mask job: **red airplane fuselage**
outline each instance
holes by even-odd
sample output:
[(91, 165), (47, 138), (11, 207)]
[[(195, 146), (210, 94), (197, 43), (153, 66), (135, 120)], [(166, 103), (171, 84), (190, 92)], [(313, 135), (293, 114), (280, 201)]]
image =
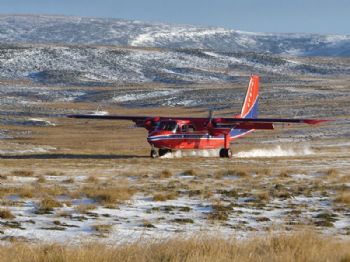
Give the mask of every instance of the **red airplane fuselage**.
[[(216, 128), (210, 128), (211, 132), (208, 132), (208, 119), (201, 119), (196, 121), (186, 120), (169, 120), (160, 122), (160, 125), (153, 131), (149, 132), (147, 140), (154, 148), (175, 149), (215, 149), (225, 147), (225, 136), (221, 128), (220, 132), (216, 132)], [(252, 132), (253, 129), (249, 130), (237, 130), (234, 132), (227, 130), (226, 135), (227, 143), (236, 138)]]

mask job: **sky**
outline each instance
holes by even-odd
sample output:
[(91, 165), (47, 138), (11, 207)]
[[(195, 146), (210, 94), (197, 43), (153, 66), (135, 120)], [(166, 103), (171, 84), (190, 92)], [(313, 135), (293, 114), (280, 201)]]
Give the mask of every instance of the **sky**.
[(72, 15), (90, 17), (105, 17), (177, 24), (205, 25), (222, 27), (230, 29), (257, 32), (288, 32), (334, 34), (345, 34), (350, 35), (350, 0), (0, 0), (0, 14), (45, 14)]

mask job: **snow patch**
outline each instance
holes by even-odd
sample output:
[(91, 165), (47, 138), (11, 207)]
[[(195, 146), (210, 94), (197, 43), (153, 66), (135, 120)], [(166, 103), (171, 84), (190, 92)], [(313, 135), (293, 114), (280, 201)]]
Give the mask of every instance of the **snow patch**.
[(54, 147), (48, 146), (44, 146), (42, 147), (35, 147), (28, 149), (22, 149), (4, 150), (0, 150), (0, 154), (4, 155), (15, 154), (21, 154), (38, 153), (46, 153), (57, 149)]
[(129, 94), (127, 94), (119, 96), (113, 97), (113, 100), (117, 102), (124, 102), (140, 100), (151, 98), (156, 98), (165, 96), (172, 95), (179, 92), (179, 90), (163, 90), (157, 91), (159, 90), (150, 92), (145, 93)]
[(39, 124), (45, 126), (56, 126), (56, 124), (51, 122), (51, 121), (41, 118), (31, 118), (27, 120), (29, 120), (29, 121), (38, 123)]

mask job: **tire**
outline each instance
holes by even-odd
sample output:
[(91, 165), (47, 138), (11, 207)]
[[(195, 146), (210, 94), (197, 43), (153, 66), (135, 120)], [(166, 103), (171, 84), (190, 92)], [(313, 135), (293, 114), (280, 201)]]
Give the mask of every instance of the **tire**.
[(171, 151), (170, 149), (164, 149), (160, 148), (158, 152), (160, 157), (161, 157), (168, 153), (168, 152), (172, 152)]
[(231, 149), (227, 149), (223, 148), (221, 150), (220, 148), (219, 156), (222, 158), (230, 158), (232, 157), (232, 153)]

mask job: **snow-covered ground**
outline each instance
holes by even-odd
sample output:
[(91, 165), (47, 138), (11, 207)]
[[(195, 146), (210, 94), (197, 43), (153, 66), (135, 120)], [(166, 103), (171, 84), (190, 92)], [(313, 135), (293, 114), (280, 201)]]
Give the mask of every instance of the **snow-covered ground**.
[[(318, 230), (327, 234), (335, 234), (344, 238), (350, 233), (350, 222), (348, 210), (333, 202), (335, 192), (330, 191), (326, 194), (316, 188), (309, 194), (295, 192), (295, 187), (308, 185), (312, 185), (314, 181), (321, 179), (327, 180), (326, 175), (321, 173), (309, 174), (294, 174), (290, 173), (287, 185), (279, 185), (285, 189), (276, 193), (270, 192), (270, 197), (259, 200), (261, 189), (254, 189), (249, 192), (246, 186), (242, 186), (243, 180), (250, 177), (225, 176), (220, 179), (216, 178), (215, 183), (224, 183), (226, 190), (212, 188), (214, 195), (203, 197), (183, 188), (177, 197), (173, 200), (155, 201), (151, 194), (137, 193), (129, 200), (106, 208), (94, 200), (84, 197), (74, 199), (63, 194), (54, 197), (64, 205), (56, 208), (50, 212), (41, 214), (37, 212), (40, 199), (27, 197), (23, 198), (15, 194), (3, 197), (2, 208), (9, 210), (16, 218), (10, 219), (0, 219), (1, 230), (4, 239), (18, 238), (33, 241), (77, 243), (101, 239), (110, 243), (133, 241), (148, 238), (166, 238), (178, 235), (209, 234), (218, 234), (228, 237), (244, 238), (254, 234), (271, 230), (298, 230), (316, 225)], [(80, 176), (54, 175), (46, 174), (45, 182), (41, 182), (40, 186), (53, 187), (58, 185), (66, 187), (72, 194), (77, 187), (87, 185), (88, 177), (84, 175)], [(1, 189), (29, 185), (38, 185), (38, 177), (22, 176), (14, 174), (7, 176), (7, 180), (2, 180)], [(172, 178), (157, 180), (162, 186), (170, 182), (179, 179), (184, 185), (198, 179), (194, 176), (179, 174)], [(269, 186), (276, 177), (272, 175), (262, 178), (254, 174), (248, 174), (263, 185)], [(129, 177), (130, 182), (141, 190), (141, 181), (146, 182), (139, 177)], [(77, 208), (82, 205), (94, 205), (88, 212), (82, 213)], [(96, 225), (108, 226), (108, 230), (104, 233), (95, 229)], [(104, 181), (111, 181), (111, 177), (100, 177), (98, 183), (102, 185)], [(211, 215), (216, 212), (225, 214), (222, 219)], [(322, 186), (331, 188), (331, 182), (323, 182)], [(213, 177), (203, 179), (208, 183), (214, 182)], [(72, 185), (65, 182), (70, 178), (74, 178)], [(270, 190), (281, 190), (274, 186)], [(215, 211), (216, 206), (222, 209)]]
[[(197, 83), (221, 83), (243, 81), (241, 76), (250, 75), (253, 71), (274, 80), (292, 79), (298, 76), (317, 76), (322, 77), (339, 75), (344, 76), (350, 73), (349, 67), (343, 60), (327, 58), (319, 60), (310, 58), (301, 58), (268, 54), (248, 53), (230, 53), (226, 52), (198, 50), (138, 49), (133, 48), (70, 46), (29, 46), (22, 46), (0, 47), (0, 78), (15, 80), (29, 80), (41, 84), (77, 86), (111, 86), (115, 84), (146, 83), (182, 84)], [(80, 91), (71, 91), (71, 95), (76, 97), (85, 95)]]
[(49, 43), (110, 45), (170, 48), (209, 49), (214, 51), (235, 52), (243, 51), (282, 54), (307, 55), (346, 56), (350, 55), (350, 36), (344, 35), (326, 35), (291, 33), (282, 34), (247, 32), (217, 27), (181, 25), (114, 19), (41, 15), (11, 15), (0, 15), (0, 41), (4, 43)]

